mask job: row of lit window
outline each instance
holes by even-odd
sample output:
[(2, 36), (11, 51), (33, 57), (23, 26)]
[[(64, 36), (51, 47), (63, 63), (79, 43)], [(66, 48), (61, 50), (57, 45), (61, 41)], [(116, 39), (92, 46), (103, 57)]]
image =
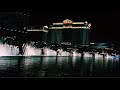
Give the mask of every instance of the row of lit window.
[(27, 32), (23, 31), (20, 31), (11, 29), (1, 28), (0, 26), (0, 30), (1, 29), (12, 31), (15, 31), (24, 33), (28, 33)]
[(21, 13), (17, 12), (17, 14), (25, 15), (30, 16), (24, 13)]

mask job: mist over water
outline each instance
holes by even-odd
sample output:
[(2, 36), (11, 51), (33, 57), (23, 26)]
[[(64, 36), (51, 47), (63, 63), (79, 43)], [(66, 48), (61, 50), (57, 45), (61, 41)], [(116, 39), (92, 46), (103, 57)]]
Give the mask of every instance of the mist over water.
[[(5, 56), (77, 56), (82, 57), (82, 53), (80, 53), (76, 51), (71, 51), (73, 52), (69, 51), (66, 51), (60, 48), (59, 48), (56, 50), (50, 48), (50, 46), (45, 46), (39, 47), (40, 45), (39, 43), (37, 47), (35, 44), (36, 42), (31, 41), (33, 42), (31, 42), (23, 43), (22, 48), (21, 48), (23, 52), (21, 55), (20, 51), (21, 51), (19, 47), (20, 46), (12, 45), (11, 45), (7, 43), (3, 43), (4, 40), (2, 39), (0, 39), (0, 57)], [(107, 54), (105, 57), (105, 58), (112, 59), (117, 58), (118, 60), (120, 56), (119, 55), (117, 56), (112, 56)], [(83, 52), (83, 57), (93, 57), (93, 55), (88, 52)], [(97, 53), (96, 52), (94, 57), (97, 58), (103, 58), (103, 55), (101, 55)]]
[[(71, 52), (73, 53), (66, 51), (62, 50), (64, 49), (59, 49), (56, 51), (52, 49), (49, 48), (51, 47), (44, 47), (40, 48), (36, 47), (33, 43), (35, 42), (27, 43), (23, 44), (22, 48), (23, 52), (23, 54), (20, 54), (20, 49), (19, 47), (14, 45), (10, 45), (6, 43), (4, 45), (1, 41), (0, 44), (0, 56), (80, 56), (81, 58), (82, 54), (75, 51)], [(83, 52), (83, 57), (93, 57), (93, 55), (88, 52)], [(95, 53), (95, 58), (103, 58), (103, 56), (97, 53)], [(106, 55), (105, 59), (106, 58), (114, 58), (114, 56)]]
[(15, 56), (19, 55), (19, 48), (16, 46), (5, 44), (0, 44), (0, 56)]
[[(35, 43), (33, 42), (29, 43), (23, 44), (22, 49), (23, 49), (23, 53), (22, 56), (71, 56), (71, 53), (66, 51), (60, 50), (58, 50), (59, 53), (56, 52), (58, 51), (53, 50), (48, 47), (46, 47), (38, 48), (31, 44), (31, 43)], [(21, 56), (20, 51), (18, 46), (12, 45), (6, 44), (8, 43), (2, 44), (4, 43), (0, 42), (0, 56)], [(79, 56), (82, 54), (74, 52), (73, 51), (73, 55), (75, 56)]]

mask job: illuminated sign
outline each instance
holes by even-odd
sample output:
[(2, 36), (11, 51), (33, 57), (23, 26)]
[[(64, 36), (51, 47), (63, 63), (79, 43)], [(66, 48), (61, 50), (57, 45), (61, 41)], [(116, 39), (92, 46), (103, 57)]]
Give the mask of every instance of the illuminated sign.
[(71, 20), (67, 19), (63, 21), (63, 24), (72, 24), (74, 22)]

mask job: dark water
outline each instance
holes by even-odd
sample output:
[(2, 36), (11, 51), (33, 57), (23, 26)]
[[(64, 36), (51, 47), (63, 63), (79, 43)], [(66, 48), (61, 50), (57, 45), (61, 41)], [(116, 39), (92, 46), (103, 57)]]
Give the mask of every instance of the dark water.
[(120, 62), (119, 60), (111, 59), (97, 58), (99, 59), (92, 58), (74, 57), (25, 57), (19, 56), (17, 57), (0, 57), (0, 77), (38, 77), (42, 78), (47, 77), (120, 77)]

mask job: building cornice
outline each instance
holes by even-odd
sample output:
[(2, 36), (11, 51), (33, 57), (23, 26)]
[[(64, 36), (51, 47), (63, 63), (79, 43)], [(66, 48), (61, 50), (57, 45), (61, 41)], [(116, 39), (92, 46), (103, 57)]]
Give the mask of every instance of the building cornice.
[(79, 27), (49, 27), (49, 29), (65, 29), (69, 28), (74, 29), (90, 29), (90, 27), (86, 26), (88, 27), (85, 26), (81, 27), (83, 26)]
[[(85, 24), (85, 22), (74, 22), (71, 24)], [(53, 23), (53, 25), (63, 25), (65, 24), (60, 22), (58, 23)]]

